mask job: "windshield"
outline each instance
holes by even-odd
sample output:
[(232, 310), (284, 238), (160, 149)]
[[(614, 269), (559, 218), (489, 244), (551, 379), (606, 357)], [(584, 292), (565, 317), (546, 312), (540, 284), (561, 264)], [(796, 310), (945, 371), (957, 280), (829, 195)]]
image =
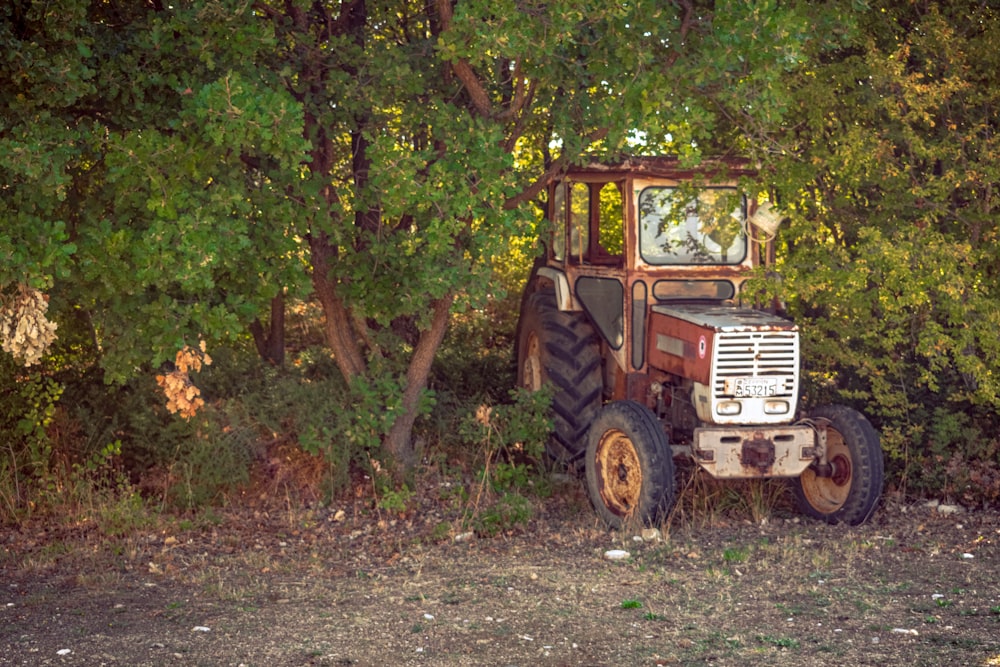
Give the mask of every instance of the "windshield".
[(674, 187), (647, 187), (639, 195), (640, 251), (643, 259), (649, 264), (738, 264), (746, 257), (747, 245), (742, 223), (745, 218), (745, 201), (734, 188), (710, 188), (697, 191)]

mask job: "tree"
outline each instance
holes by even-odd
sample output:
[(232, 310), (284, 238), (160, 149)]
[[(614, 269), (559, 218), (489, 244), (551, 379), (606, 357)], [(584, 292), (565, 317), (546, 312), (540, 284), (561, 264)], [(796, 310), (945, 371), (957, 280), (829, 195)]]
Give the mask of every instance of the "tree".
[[(420, 406), (433, 356), (444, 334), (450, 311), (459, 296), (475, 304), (489, 291), (489, 259), (499, 254), (498, 244), (532, 223), (537, 213), (523, 208), (563, 166), (596, 148), (611, 153), (623, 151), (638, 128), (653, 151), (667, 144), (688, 154), (713, 144), (738, 152), (742, 143), (724, 114), (739, 114), (765, 127), (781, 118), (781, 73), (798, 65), (809, 22), (797, 9), (727, 3), (683, 3), (673, 6), (596, 2), (351, 2), (336, 7), (257, 4), (287, 49), (277, 59), (295, 63), (292, 88), (306, 111), (306, 135), (311, 143), (310, 175), (323, 181), (324, 204), (309, 231), (313, 285), (326, 313), (327, 338), (344, 375), (394, 415), (367, 430), (382, 440), (396, 461), (413, 461), (407, 440)], [(399, 380), (379, 385), (374, 372), (383, 368)]]
[(238, 336), (285, 289), (296, 295), (310, 287), (323, 307), (327, 343), (356, 397), (356, 427), (344, 436), (384, 452), (404, 469), (415, 461), (409, 433), (427, 401), (427, 373), (453, 310), (480, 304), (490, 295), (490, 263), (510, 236), (532, 229), (538, 214), (531, 204), (558, 170), (588, 154), (671, 150), (696, 161), (701, 152), (745, 153), (749, 140), (780, 124), (787, 104), (786, 75), (802, 66), (816, 21), (836, 26), (846, 12), (833, 2), (820, 9), (810, 3), (541, 1), (357, 0), (338, 2), (205, 0), (173, 3), (64, 0), (41, 7), (27, 1), (7, 5), (0, 32), (5, 126), (0, 128), (1, 246), (0, 286), (29, 285), (50, 293), (56, 319), (86, 332), (96, 359), (112, 381), (165, 361), (202, 338), (214, 342)]
[[(996, 409), (1000, 404), (1000, 344), (995, 333), (1000, 322), (997, 287), (998, 179), (998, 56), (991, 40), (1000, 26), (1000, 13), (986, 2), (875, 3), (863, 16), (851, 41), (801, 72), (794, 85), (799, 103), (787, 117), (783, 157), (771, 162), (780, 197), (793, 222), (783, 234), (787, 249), (783, 270), (790, 309), (805, 324), (807, 354), (819, 396), (833, 394), (862, 403), (881, 425), (884, 443), (904, 474), (920, 470), (925, 485), (956, 492), (955, 479), (945, 480), (944, 463), (954, 456), (961, 461), (968, 482), (968, 463), (996, 461)], [(995, 478), (989, 494), (1000, 494)]]

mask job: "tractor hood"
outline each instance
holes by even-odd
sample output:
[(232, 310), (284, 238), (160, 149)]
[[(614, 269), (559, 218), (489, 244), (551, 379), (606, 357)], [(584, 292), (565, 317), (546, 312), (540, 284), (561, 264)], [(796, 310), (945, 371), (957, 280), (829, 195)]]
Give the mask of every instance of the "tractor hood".
[(794, 323), (768, 313), (732, 306), (703, 304), (654, 305), (649, 320), (648, 353), (651, 366), (694, 382), (694, 402), (699, 418), (706, 423), (723, 424), (760, 424), (787, 421), (794, 415), (798, 390), (798, 329)]
[(766, 312), (733, 306), (714, 304), (679, 304), (677, 305), (657, 305), (652, 307), (653, 312), (677, 319), (700, 328), (708, 329), (714, 332), (735, 332), (747, 330), (758, 331), (797, 331), (797, 327), (794, 323)]

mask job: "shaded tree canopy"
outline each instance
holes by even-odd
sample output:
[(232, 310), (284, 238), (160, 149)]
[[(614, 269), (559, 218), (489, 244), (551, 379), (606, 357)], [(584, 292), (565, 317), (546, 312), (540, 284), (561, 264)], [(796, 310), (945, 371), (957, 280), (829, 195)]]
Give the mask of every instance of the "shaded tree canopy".
[(352, 437), (387, 445), (390, 455), (406, 462), (410, 429), (424, 402), (427, 374), (452, 310), (478, 304), (489, 294), (490, 264), (510, 235), (530, 230), (536, 216), (530, 204), (548, 175), (588, 152), (615, 153), (640, 131), (649, 151), (669, 148), (693, 155), (710, 146), (741, 153), (745, 142), (729, 117), (741, 116), (763, 129), (781, 118), (782, 77), (805, 59), (810, 23), (794, 3), (410, 2), (128, 2), (66, 0), (52, 3), (8, 2), (2, 16), (4, 106), (0, 165), (3, 181), (0, 286), (27, 285), (47, 292), (64, 334), (77, 333), (111, 381), (170, 359), (185, 345), (237, 337), (277, 293), (314, 291), (324, 309), (327, 341), (344, 376), (367, 405)]

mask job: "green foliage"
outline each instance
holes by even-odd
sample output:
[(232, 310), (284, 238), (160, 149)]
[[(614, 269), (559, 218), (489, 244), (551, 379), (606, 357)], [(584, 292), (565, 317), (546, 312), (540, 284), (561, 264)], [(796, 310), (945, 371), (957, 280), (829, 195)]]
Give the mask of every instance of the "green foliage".
[(404, 484), (399, 488), (384, 487), (379, 496), (377, 504), (378, 508), (389, 511), (398, 513), (402, 513), (407, 510), (409, 502), (415, 493)]
[(723, 559), (728, 563), (740, 563), (745, 562), (748, 558), (748, 552), (746, 548), (740, 547), (727, 547), (723, 552)]
[[(405, 453), (386, 444), (397, 424), (453, 425), (463, 385), (471, 402), (503, 403), (510, 381), (509, 343), (516, 293), (535, 249), (538, 180), (556, 161), (627, 152), (672, 152), (691, 162), (708, 153), (746, 154), (761, 161), (760, 190), (773, 189), (792, 222), (780, 236), (782, 286), (772, 285), (802, 327), (809, 402), (853, 402), (877, 422), (899, 486), (983, 500), (1000, 498), (997, 433), (1000, 398), (997, 192), (997, 10), (977, 0), (950, 3), (758, 2), (634, 4), (597, 1), (416, 3), (406, 0), (366, 3), (348, 17), (340, 4), (202, 0), (174, 5), (59, 0), (53, 3), (7, 3), (0, 11), (0, 293), (22, 285), (45, 292), (63, 343), (49, 354), (46, 379), (4, 374), (0, 420), (15, 432), (0, 472), (16, 488), (50, 465), (47, 434), (60, 387), (73, 385), (96, 370), (119, 386), (134, 415), (86, 400), (71, 411), (101, 418), (84, 424), (80, 460), (120, 439), (126, 461), (169, 466), (192, 485), (182, 505), (215, 495), (215, 482), (198, 492), (194, 479), (208, 477), (214, 445), (229, 470), (244, 466), (249, 435), (224, 430), (242, 410), (235, 402), (199, 426), (163, 416), (145, 377), (187, 344), (240, 345), (247, 327), (279, 292), (321, 294), (338, 379), (257, 371), (241, 399), (264, 409), (253, 424), (293, 433), (306, 451), (323, 454), (340, 476), (354, 463)], [(498, 433), (478, 433), (499, 490), (520, 489), (539, 457), (533, 427), (511, 421)], [(430, 328), (440, 304), (451, 305), (460, 328), (438, 361), (431, 393), (423, 391), (440, 330)], [(476, 356), (462, 352), (457, 337), (492, 326), (500, 332)], [(456, 369), (475, 357), (480, 371), (463, 379)], [(20, 506), (20, 489), (5, 497), (7, 506)]]
[(794, 638), (786, 637), (779, 637), (771, 635), (761, 635), (756, 638), (760, 643), (767, 644), (773, 647), (795, 649), (800, 647), (800, 642)]
[(11, 521), (35, 506), (37, 498), (58, 494), (58, 487), (52, 442), (49, 432), (56, 414), (58, 402), (64, 390), (62, 384), (38, 371), (23, 373), (14, 367), (12, 361), (0, 361), (0, 370), (6, 390), (0, 393), (0, 433), (5, 434), (3, 447), (0, 451), (0, 520)]
[[(994, 76), (997, 59), (991, 38), (1000, 25), (998, 12), (977, 2), (927, 3), (926, 8), (883, 1), (859, 16), (858, 29), (842, 49), (830, 52), (793, 82), (799, 100), (795, 128), (781, 137), (788, 158), (771, 161), (766, 171), (792, 224), (781, 234), (782, 291), (791, 313), (802, 327), (810, 404), (832, 401), (854, 403), (871, 417), (882, 432), (890, 472), (901, 488), (961, 495), (970, 502), (997, 499), (997, 409), (1000, 405), (1000, 344), (995, 333), (1000, 322), (997, 299), (997, 150), (995, 109), (1000, 95)], [(961, 469), (976, 469), (978, 490), (953, 476)]]
[(485, 462), (480, 473), (481, 480), (497, 492), (533, 489), (540, 495), (547, 495), (549, 487), (544, 478), (545, 444), (551, 431), (550, 413), (551, 392), (530, 392), (522, 388), (509, 391), (511, 402), (494, 406), (480, 405), (475, 414), (467, 419), (462, 429), (464, 441), (479, 443)]
[(313, 423), (302, 431), (312, 450), (343, 436), (353, 448), (373, 449), (428, 409), (419, 396), (441, 327), (428, 334), (437, 305), (479, 309), (514, 283), (527, 264), (505, 260), (530, 253), (536, 217), (531, 188), (556, 156), (575, 161), (590, 151), (621, 152), (630, 138), (645, 137), (650, 151), (669, 145), (694, 155), (717, 141), (728, 148), (739, 134), (730, 119), (747, 115), (759, 130), (779, 123), (786, 109), (784, 74), (799, 67), (813, 26), (835, 35), (840, 16), (780, 3), (650, 7), (593, 0), (522, 5), (511, 2), (423, 3), (401, 0), (359, 5), (346, 15), (340, 2), (293, 3), (202, 0), (175, 5), (60, 0), (53, 4), (14, 3), (0, 7), (0, 178), (4, 195), (0, 200), (0, 290), (21, 283), (49, 293), (56, 321), (81, 320), (91, 342), (86, 349), (107, 380), (121, 384), (171, 359), (185, 345), (234, 343), (280, 290), (296, 296), (315, 286), (327, 310), (328, 338), (352, 395), (339, 412), (355, 411), (336, 431)]
[(621, 609), (638, 609), (643, 607), (641, 601), (633, 599), (627, 599), (621, 602)]
[[(279, 216), (287, 198), (240, 162), (234, 154), (255, 164), (298, 165), (305, 145), (301, 135), (301, 109), (280, 86), (268, 87), (258, 73), (245, 78), (241, 71), (274, 42), (265, 26), (229, 2), (203, 2), (161, 13), (141, 4), (127, 9), (65, 0), (58, 11), (32, 6), (4, 7), (0, 39), (6, 46), (0, 63), (5, 123), (0, 129), (0, 179), (9, 195), (0, 200), (0, 216), (5, 220), (0, 246), (11, 253), (0, 266), (0, 286), (21, 280), (50, 291), (63, 320), (83, 313), (101, 350), (98, 360), (112, 380), (124, 381), (145, 363), (169, 360), (185, 341), (201, 336), (228, 340), (242, 329), (248, 314), (278, 288), (273, 279), (282, 273), (295, 244), (284, 226), (254, 224), (266, 209), (268, 216)], [(260, 265), (247, 271), (250, 260)], [(214, 48), (223, 39), (227, 48)]]
[(503, 533), (525, 528), (533, 517), (534, 513), (530, 500), (517, 493), (509, 492), (500, 496), (496, 502), (485, 508), (481, 508), (471, 520), (470, 525), (477, 535), (484, 537), (495, 537)]
[(227, 493), (234, 491), (248, 482), (255, 440), (247, 429), (225, 427), (207, 415), (202, 418), (200, 432), (182, 442), (162, 464), (166, 467), (169, 482), (164, 499), (169, 506), (179, 509), (193, 510), (219, 503)]

